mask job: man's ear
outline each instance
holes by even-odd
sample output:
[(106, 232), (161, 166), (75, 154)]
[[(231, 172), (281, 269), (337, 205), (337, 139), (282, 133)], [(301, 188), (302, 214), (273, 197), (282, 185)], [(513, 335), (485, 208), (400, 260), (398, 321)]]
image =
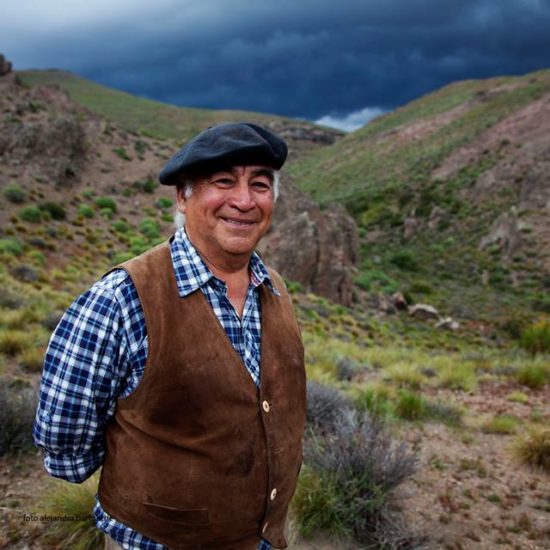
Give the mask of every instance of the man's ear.
[(185, 187), (182, 186), (177, 188), (176, 193), (176, 198), (177, 208), (179, 212), (184, 213), (185, 213), (185, 208), (187, 199), (185, 197)]

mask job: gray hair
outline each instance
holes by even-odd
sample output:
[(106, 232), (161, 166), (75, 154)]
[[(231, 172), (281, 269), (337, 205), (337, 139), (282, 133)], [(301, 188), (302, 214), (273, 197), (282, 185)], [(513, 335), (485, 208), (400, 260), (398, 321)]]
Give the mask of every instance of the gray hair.
[[(184, 197), (187, 199), (191, 197), (193, 189), (193, 180), (188, 178), (183, 181), (177, 185), (178, 192), (182, 187), (184, 191)], [(277, 201), (279, 195), (280, 177), (280, 171), (273, 171), (273, 188), (274, 202)], [(185, 215), (177, 209), (176, 205), (176, 210), (174, 216), (174, 224), (177, 228), (182, 228), (185, 224)]]

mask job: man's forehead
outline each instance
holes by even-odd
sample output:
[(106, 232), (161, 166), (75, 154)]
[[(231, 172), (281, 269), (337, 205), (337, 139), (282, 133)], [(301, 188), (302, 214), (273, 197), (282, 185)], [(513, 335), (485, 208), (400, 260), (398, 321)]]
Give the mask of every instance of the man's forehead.
[(251, 177), (264, 175), (273, 181), (274, 177), (275, 171), (272, 167), (264, 165), (237, 165), (235, 166), (230, 166), (226, 168), (220, 168), (207, 174), (203, 174), (194, 179), (199, 180), (211, 179), (219, 175), (226, 175), (230, 174), (234, 177), (240, 177), (247, 176)]

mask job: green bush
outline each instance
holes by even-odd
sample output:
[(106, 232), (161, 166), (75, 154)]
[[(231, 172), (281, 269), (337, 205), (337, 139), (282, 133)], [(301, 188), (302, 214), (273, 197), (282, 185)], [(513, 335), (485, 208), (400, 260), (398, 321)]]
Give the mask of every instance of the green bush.
[(396, 415), (406, 420), (420, 420), (426, 416), (426, 404), (422, 396), (416, 393), (403, 390), (399, 390), (398, 399), (395, 408)]
[(406, 250), (402, 250), (392, 255), (389, 260), (392, 264), (401, 269), (409, 271), (418, 271), (419, 267), (418, 263), (414, 255), (411, 251)]
[(5, 380), (0, 380), (0, 456), (10, 453), (16, 453), (33, 449), (32, 430), (37, 403), (34, 392), (25, 388), (21, 389), (8, 385)]
[(40, 223), (42, 220), (42, 212), (38, 207), (34, 206), (29, 206), (19, 210), (18, 217), (24, 221), (32, 223)]
[(46, 202), (39, 205), (39, 209), (44, 212), (48, 213), (51, 219), (59, 221), (66, 219), (66, 213), (65, 208), (61, 205), (55, 202)]
[(152, 218), (144, 218), (139, 224), (139, 231), (146, 237), (150, 240), (160, 237), (160, 228), (156, 220)]
[(23, 249), (22, 245), (18, 239), (12, 238), (6, 238), (4, 239), (0, 239), (0, 254), (7, 254), (15, 256), (19, 256), (23, 253)]
[(113, 222), (112, 226), (114, 230), (118, 233), (127, 233), (130, 228), (128, 224), (124, 221), (120, 220), (116, 220), (118, 221)]
[(519, 343), (522, 348), (533, 354), (540, 353), (550, 353), (550, 323), (546, 320), (540, 320), (540, 321), (526, 328), (521, 334)]
[(99, 197), (94, 201), (96, 206), (101, 210), (106, 209), (108, 209), (115, 213), (117, 212), (117, 207), (116, 203), (112, 198), (108, 197)]
[(526, 365), (517, 370), (516, 376), (519, 383), (533, 389), (539, 389), (543, 387), (549, 378), (550, 369), (546, 369), (541, 365)]
[(137, 189), (144, 192), (149, 193), (153, 193), (156, 188), (157, 188), (159, 184), (153, 179), (151, 178), (146, 179), (148, 180), (142, 180), (134, 182), (133, 186)]
[(498, 434), (503, 435), (507, 435), (515, 433), (517, 425), (517, 421), (514, 417), (507, 415), (500, 415), (495, 417), (485, 422), (482, 426), (482, 431), (486, 433)]
[(86, 204), (81, 204), (78, 208), (78, 212), (82, 217), (87, 218), (92, 218), (95, 216), (94, 209)]
[(26, 193), (18, 184), (14, 183), (10, 183), (4, 188), (3, 193), (4, 195), (10, 202), (19, 204), (24, 202), (26, 198)]
[(172, 200), (167, 198), (161, 197), (154, 204), (156, 208), (163, 209), (163, 210), (172, 207), (173, 203), (173, 201)]

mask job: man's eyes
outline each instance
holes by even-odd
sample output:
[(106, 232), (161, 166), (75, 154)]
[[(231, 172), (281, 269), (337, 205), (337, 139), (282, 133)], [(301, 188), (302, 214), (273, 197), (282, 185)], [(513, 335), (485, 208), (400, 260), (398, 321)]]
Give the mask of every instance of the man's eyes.
[(256, 181), (252, 182), (252, 185), (256, 188), (260, 190), (268, 190), (271, 188), (271, 184), (265, 181), (259, 180), (260, 181)]

